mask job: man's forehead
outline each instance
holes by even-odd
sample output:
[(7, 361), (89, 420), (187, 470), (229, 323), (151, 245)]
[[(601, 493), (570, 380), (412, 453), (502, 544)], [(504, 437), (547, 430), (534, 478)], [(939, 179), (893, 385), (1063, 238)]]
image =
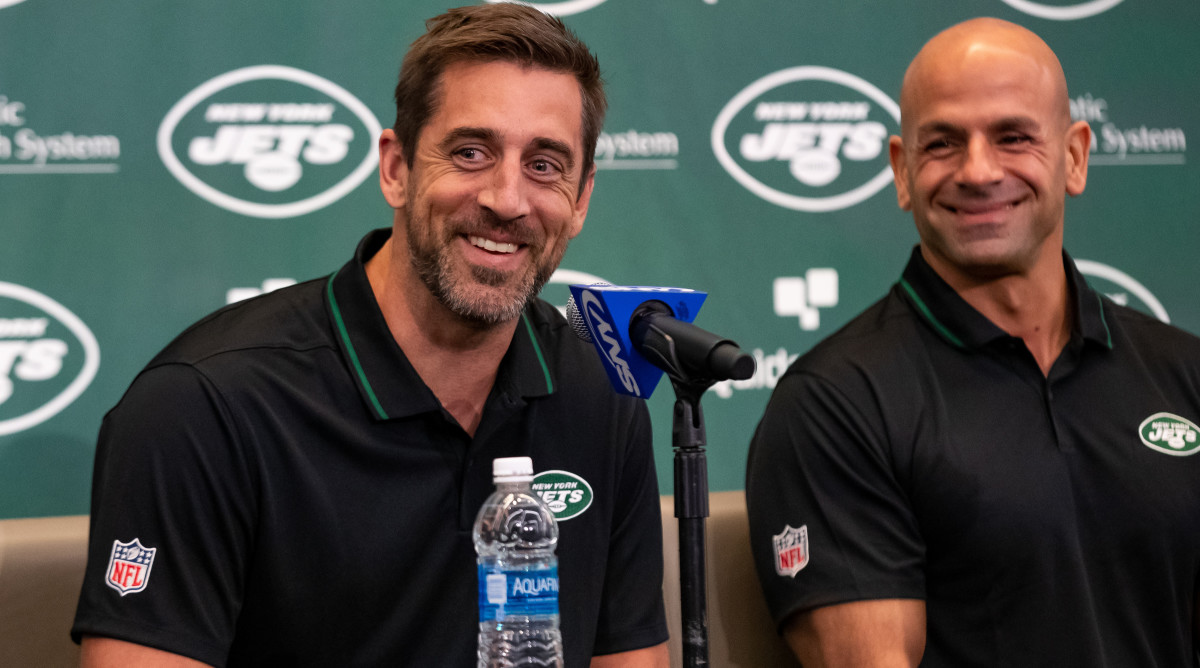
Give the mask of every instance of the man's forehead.
[(519, 110), (521, 120), (531, 125), (539, 123), (552, 126), (564, 126), (575, 134), (581, 134), (583, 101), (578, 82), (572, 73), (516, 62), (467, 60), (450, 63), (439, 77), (431, 119), (453, 120), (454, 125), (488, 127), (491, 120)]

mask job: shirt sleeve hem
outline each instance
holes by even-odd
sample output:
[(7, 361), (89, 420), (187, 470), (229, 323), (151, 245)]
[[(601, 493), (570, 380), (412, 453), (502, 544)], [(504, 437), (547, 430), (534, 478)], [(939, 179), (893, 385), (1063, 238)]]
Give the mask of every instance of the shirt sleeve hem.
[(129, 621), (97, 620), (81, 619), (76, 622), (70, 633), (71, 639), (78, 644), (84, 636), (106, 637), (148, 647), (193, 659), (218, 668), (225, 665), (228, 652), (209, 641), (180, 631), (169, 631), (161, 628)]
[(669, 634), (665, 621), (654, 626), (615, 634), (610, 638), (598, 638), (593, 648), (593, 656), (599, 656), (647, 648), (661, 644), (669, 639)]

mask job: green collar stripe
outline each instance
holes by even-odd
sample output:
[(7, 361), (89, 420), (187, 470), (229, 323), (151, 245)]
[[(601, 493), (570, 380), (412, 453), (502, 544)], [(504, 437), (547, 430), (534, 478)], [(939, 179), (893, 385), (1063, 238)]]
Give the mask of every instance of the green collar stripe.
[(1106, 334), (1106, 346), (1111, 350), (1113, 347), (1112, 335), (1106, 320), (1103, 300), (1097, 290), (1095, 293), (1099, 306), (1100, 319)]
[(554, 392), (552, 379), (547, 365), (532, 326), (526, 313), (522, 313), (522, 319), (525, 325), (538, 360), (544, 374), (548, 393)]
[(327, 283), (327, 293), (331, 308), (338, 331), (344, 343), (353, 366), (368, 397), (378, 416), (382, 419), (389, 419), (375, 394), (372, 387), (367, 378), (359, 360), (344, 323), (334, 292), (333, 287), (335, 272)]
[(957, 347), (962, 348), (966, 348), (965, 344), (941, 323), (937, 320), (924, 302), (920, 298), (910, 284), (904, 278), (900, 278), (899, 284), (907, 293), (911, 297), (919, 311), (930, 323), (940, 335)]

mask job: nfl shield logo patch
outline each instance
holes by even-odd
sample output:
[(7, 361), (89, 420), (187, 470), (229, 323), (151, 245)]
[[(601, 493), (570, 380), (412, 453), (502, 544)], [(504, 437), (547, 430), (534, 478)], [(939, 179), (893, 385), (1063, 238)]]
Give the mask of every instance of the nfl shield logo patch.
[(806, 525), (796, 529), (786, 525), (783, 532), (773, 536), (773, 540), (775, 559), (775, 567), (778, 574), (785, 577), (793, 577), (809, 563), (809, 545), (807, 527)]
[(127, 594), (141, 591), (146, 588), (157, 549), (144, 547), (138, 538), (134, 538), (131, 542), (123, 543), (118, 540), (114, 541), (106, 576), (106, 584), (117, 591), (123, 596)]

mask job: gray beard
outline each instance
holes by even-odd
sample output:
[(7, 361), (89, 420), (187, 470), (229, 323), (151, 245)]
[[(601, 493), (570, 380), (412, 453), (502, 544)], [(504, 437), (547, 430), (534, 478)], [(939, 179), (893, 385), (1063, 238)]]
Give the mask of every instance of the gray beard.
[(553, 272), (553, 268), (538, 267), (520, 277), (516, 285), (508, 288), (504, 287), (511, 275), (486, 267), (470, 266), (470, 277), (456, 276), (448, 260), (445, 244), (429, 248), (419, 237), (410, 221), (406, 229), (411, 265), (426, 287), (443, 306), (464, 320), (480, 328), (490, 327), (518, 318), (527, 304), (541, 291)]

